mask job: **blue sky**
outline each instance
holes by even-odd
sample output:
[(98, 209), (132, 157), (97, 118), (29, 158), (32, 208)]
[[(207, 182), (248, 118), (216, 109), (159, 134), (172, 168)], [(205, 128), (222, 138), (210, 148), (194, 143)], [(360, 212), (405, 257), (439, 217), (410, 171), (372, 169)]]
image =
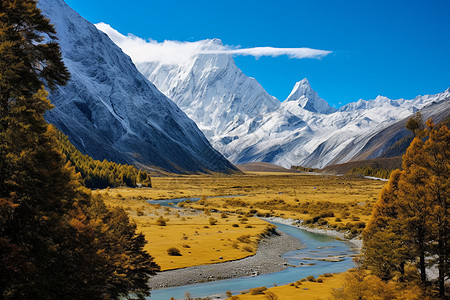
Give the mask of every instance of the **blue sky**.
[(306, 77), (320, 96), (336, 107), (361, 99), (372, 99), (379, 95), (395, 98), (411, 99), (420, 94), (433, 94), (441, 92), (450, 87), (450, 0), (409, 1), (381, 0), (376, 1), (330, 0), (298, 1), (195, 0), (185, 1), (163, 0), (130, 0), (126, 1), (86, 0), (65, 0), (69, 5), (92, 23), (105, 22), (123, 34), (131, 33), (142, 38), (158, 40), (196, 41), (211, 38), (220, 38), (224, 44), (246, 48), (269, 46), (287, 48), (305, 47), (333, 51), (322, 59), (293, 59), (286, 56), (270, 57), (236, 56), (235, 61), (246, 75), (256, 78), (270, 94), (281, 100), (286, 98), (296, 82)]

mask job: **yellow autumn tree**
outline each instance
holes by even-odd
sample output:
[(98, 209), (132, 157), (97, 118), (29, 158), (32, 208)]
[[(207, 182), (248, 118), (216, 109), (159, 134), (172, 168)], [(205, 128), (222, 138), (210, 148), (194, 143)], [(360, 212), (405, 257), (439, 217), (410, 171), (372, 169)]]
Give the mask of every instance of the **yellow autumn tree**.
[(440, 296), (445, 299), (445, 280), (449, 275), (449, 247), (450, 231), (449, 224), (450, 208), (449, 204), (450, 152), (450, 133), (446, 125), (436, 126), (429, 120), (423, 135), (425, 141), (417, 137), (413, 141), (403, 157), (402, 171), (397, 171), (392, 174), (388, 185), (384, 188), (376, 205), (371, 219), (363, 235), (364, 244), (363, 251), (365, 265), (377, 275), (386, 280), (397, 274), (402, 275), (405, 263), (411, 263), (417, 266), (422, 284), (427, 284), (426, 268), (433, 264), (439, 269), (438, 280), (438, 285)]

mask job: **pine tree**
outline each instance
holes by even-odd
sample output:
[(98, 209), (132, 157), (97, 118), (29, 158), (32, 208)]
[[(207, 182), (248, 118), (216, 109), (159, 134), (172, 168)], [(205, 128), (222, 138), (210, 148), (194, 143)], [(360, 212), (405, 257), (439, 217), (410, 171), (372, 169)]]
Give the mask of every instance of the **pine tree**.
[[(43, 88), (44, 83), (50, 87), (67, 82), (69, 76), (63, 64), (58, 45), (53, 41), (43, 43), (43, 35), (54, 41), (55, 31), (49, 21), (42, 16), (34, 0), (1, 0), (0, 6), (0, 209), (0, 299), (116, 299), (131, 292), (142, 298), (149, 294), (145, 280), (158, 269), (150, 256), (142, 250), (145, 243), (142, 235), (136, 233), (136, 227), (119, 211), (109, 211), (100, 200), (93, 199), (81, 184), (79, 177), (67, 163), (56, 145), (56, 131), (44, 121), (43, 114), (52, 107)], [(114, 229), (120, 224), (120, 230)], [(116, 246), (121, 241), (121, 247)]]

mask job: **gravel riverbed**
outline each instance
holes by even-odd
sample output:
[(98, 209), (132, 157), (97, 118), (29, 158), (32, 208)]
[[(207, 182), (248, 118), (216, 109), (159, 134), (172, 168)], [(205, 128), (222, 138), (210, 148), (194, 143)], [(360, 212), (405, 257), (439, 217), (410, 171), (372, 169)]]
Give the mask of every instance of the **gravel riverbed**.
[(179, 286), (208, 281), (238, 277), (249, 276), (253, 274), (262, 274), (276, 272), (283, 270), (287, 268), (287, 261), (280, 256), (289, 251), (298, 250), (304, 248), (299, 240), (283, 232), (277, 231), (278, 235), (274, 235), (265, 238), (259, 242), (257, 253), (252, 256), (238, 260), (206, 265), (195, 266), (186, 268), (164, 271), (159, 273), (151, 278), (148, 283), (151, 289), (155, 289), (165, 287)]

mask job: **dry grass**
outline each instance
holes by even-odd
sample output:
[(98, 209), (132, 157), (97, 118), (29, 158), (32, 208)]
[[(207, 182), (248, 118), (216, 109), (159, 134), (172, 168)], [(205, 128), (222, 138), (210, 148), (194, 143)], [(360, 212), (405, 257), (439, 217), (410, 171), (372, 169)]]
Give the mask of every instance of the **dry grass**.
[[(221, 218), (220, 213), (201, 213), (188, 210), (179, 210), (150, 204), (143, 200), (127, 198), (131, 193), (136, 194), (140, 189), (130, 190), (121, 189), (120, 191), (110, 190), (109, 195), (119, 194), (123, 197), (105, 197), (105, 201), (108, 205), (117, 206), (122, 206), (136, 223), (138, 227), (138, 231), (143, 233), (149, 242), (145, 248), (155, 259), (156, 263), (164, 270), (180, 268), (197, 265), (214, 263), (244, 258), (255, 253), (259, 234), (265, 231), (268, 223), (256, 218), (249, 218), (246, 222), (253, 227), (249, 228), (244, 226), (235, 227), (231, 225), (239, 222), (238, 216), (230, 215), (226, 218)], [(180, 250), (181, 256), (170, 256), (167, 251), (171, 246)], [(249, 240), (243, 242), (238, 239), (244, 235), (250, 235)], [(157, 220), (161, 218), (165, 220), (165, 226), (159, 226)], [(210, 218), (214, 218), (218, 223), (211, 225)], [(98, 191), (102, 194), (106, 191)]]
[[(326, 277), (320, 276), (323, 282), (299, 281), (286, 285), (269, 288), (266, 292), (269, 291), (273, 293), (281, 300), (295, 300), (299, 299), (306, 300), (321, 300), (330, 299), (330, 296), (333, 289), (339, 288), (343, 285), (345, 273), (338, 273), (340, 274), (335, 274), (331, 277)], [(252, 295), (249, 293), (237, 295), (239, 300), (267, 300), (266, 295)]]
[[(152, 177), (153, 188), (132, 189), (125, 188), (98, 190), (93, 192), (104, 195), (108, 204), (123, 206), (138, 225), (138, 229), (144, 233), (149, 243), (146, 248), (163, 270), (212, 263), (243, 258), (255, 252), (257, 236), (265, 229), (267, 223), (249, 216), (256, 214), (266, 216), (278, 216), (286, 218), (302, 219), (310, 222), (312, 226), (328, 226), (343, 230), (350, 229), (355, 234), (362, 230), (363, 224), (357, 222), (365, 222), (369, 219), (373, 205), (377, 199), (384, 182), (359, 178), (283, 173), (248, 173), (244, 175), (224, 176), (197, 175), (170, 177)], [(183, 210), (170, 209), (149, 204), (145, 200), (184, 198), (203, 197), (200, 201), (187, 205), (207, 212), (201, 213)], [(176, 257), (167, 255), (167, 249), (171, 247), (179, 248), (182, 255)], [(238, 242), (237, 238), (248, 233), (251, 237), (251, 243)], [(166, 220), (166, 226), (157, 225), (156, 220), (161, 216)], [(243, 197), (219, 198), (209, 197), (226, 195), (246, 195)], [(223, 218), (220, 212), (227, 212), (229, 217)], [(210, 217), (218, 222), (211, 226)], [(220, 213), (209, 213), (215, 209)], [(242, 219), (244, 215), (248, 220)]]

